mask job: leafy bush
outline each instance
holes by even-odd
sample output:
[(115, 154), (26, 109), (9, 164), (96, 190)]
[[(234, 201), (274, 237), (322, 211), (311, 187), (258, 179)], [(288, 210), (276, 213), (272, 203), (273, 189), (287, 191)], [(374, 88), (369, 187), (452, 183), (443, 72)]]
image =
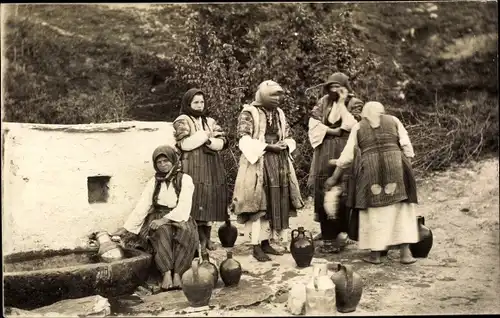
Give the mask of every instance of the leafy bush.
[[(304, 187), (312, 155), (312, 150), (307, 139), (307, 116), (317, 97), (304, 94), (307, 88), (324, 82), (327, 76), (336, 71), (341, 71), (355, 78), (366, 72), (373, 63), (364, 53), (363, 49), (355, 42), (349, 21), (349, 9), (345, 7), (339, 10), (338, 6), (301, 4), (246, 4), (236, 6), (204, 5), (195, 8), (195, 12), (186, 23), (188, 27), (188, 40), (189, 54), (175, 57), (177, 75), (191, 87), (200, 87), (207, 93), (209, 111), (229, 133), (231, 145), (224, 157), (231, 186), (236, 175), (238, 151), (236, 145), (236, 129), (237, 117), (243, 104), (251, 102), (259, 83), (270, 78), (276, 81), (287, 91), (283, 108), (298, 144), (295, 156), (299, 179)], [(334, 17), (335, 24), (330, 17)]]
[[(193, 5), (171, 5), (147, 13), (106, 8), (101, 6), (20, 5), (17, 15), (10, 15), (6, 27), (6, 56), (8, 61), (4, 95), (5, 117), (6, 121), (70, 124), (127, 120), (173, 120), (178, 114), (181, 97), (188, 88), (199, 87), (207, 93), (209, 111), (229, 133), (230, 148), (223, 154), (232, 190), (239, 154), (236, 143), (235, 126), (242, 104), (251, 102), (258, 84), (263, 80), (274, 79), (288, 91), (283, 107), (299, 147), (294, 154), (298, 177), (305, 195), (309, 194), (305, 186), (312, 154), (307, 135), (307, 115), (320, 93), (318, 89), (306, 94), (306, 89), (322, 82), (334, 71), (343, 71), (351, 77), (354, 90), (363, 101), (378, 100), (384, 104), (388, 112), (401, 118), (408, 130), (417, 155), (414, 165), (418, 172), (445, 168), (454, 162), (464, 162), (498, 150), (498, 101), (496, 36), (488, 42), (489, 49), (475, 52), (463, 58), (446, 58), (440, 53), (457, 38), (497, 33), (497, 4), (493, 2), (469, 2), (439, 3), (439, 18), (431, 20), (426, 12), (414, 12), (422, 3), (387, 4), (300, 3)], [(150, 87), (164, 81), (167, 89), (159, 94), (150, 94)], [(397, 87), (403, 80), (408, 84)], [(415, 36), (409, 35), (413, 27)]]

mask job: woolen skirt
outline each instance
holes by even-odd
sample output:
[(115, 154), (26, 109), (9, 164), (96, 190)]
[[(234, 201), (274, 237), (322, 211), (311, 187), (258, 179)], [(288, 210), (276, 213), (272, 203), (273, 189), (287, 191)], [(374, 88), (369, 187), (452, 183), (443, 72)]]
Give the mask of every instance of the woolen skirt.
[(168, 224), (162, 226), (155, 230), (150, 230), (150, 225), (152, 221), (159, 219), (170, 213), (171, 209), (165, 208), (153, 208), (147, 216), (139, 233), (139, 237), (148, 242), (149, 248), (152, 252), (155, 264), (162, 274), (171, 270), (181, 275), (190, 268), (194, 256), (199, 244), (199, 238), (196, 223), (192, 218), (185, 222), (177, 223), (176, 226)]
[(218, 152), (208, 151), (205, 145), (191, 151), (182, 153), (182, 163), (183, 171), (191, 176), (195, 187), (191, 212), (191, 216), (194, 220), (199, 221), (211, 222), (216, 221), (225, 221), (227, 214), (227, 208), (228, 200), (227, 193), (226, 172), (222, 160)]

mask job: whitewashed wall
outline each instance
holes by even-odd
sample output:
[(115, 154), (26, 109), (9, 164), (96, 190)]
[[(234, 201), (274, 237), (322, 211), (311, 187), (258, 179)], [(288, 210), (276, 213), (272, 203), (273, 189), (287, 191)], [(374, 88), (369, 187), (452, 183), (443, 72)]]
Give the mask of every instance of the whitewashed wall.
[[(3, 255), (15, 252), (48, 248), (52, 249), (69, 248), (81, 244), (81, 238), (96, 230), (104, 230), (113, 231), (122, 225), (127, 215), (131, 212), (143, 189), (144, 184), (154, 173), (151, 156), (154, 149), (161, 144), (174, 144), (172, 123), (158, 122), (125, 122), (114, 124), (76, 125), (43, 125), (8, 123), (2, 123), (2, 131), (4, 138), (4, 156), (2, 176)], [(108, 202), (89, 204), (88, 199), (87, 176), (105, 175), (110, 176)]]

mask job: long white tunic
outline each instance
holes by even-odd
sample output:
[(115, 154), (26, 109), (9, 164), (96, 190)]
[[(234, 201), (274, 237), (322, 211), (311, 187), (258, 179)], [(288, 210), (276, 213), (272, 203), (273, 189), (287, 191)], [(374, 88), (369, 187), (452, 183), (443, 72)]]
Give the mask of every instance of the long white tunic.
[[(183, 173), (182, 181), (182, 185), (178, 198), (175, 192), (174, 186), (171, 182), (167, 188), (166, 182), (162, 182), (158, 196), (158, 204), (173, 209), (170, 213), (163, 217), (169, 220), (177, 222), (187, 221), (190, 215), (194, 190), (194, 185), (191, 176)], [(129, 216), (123, 227), (130, 232), (138, 234), (151, 207), (153, 194), (155, 185), (155, 176), (148, 181), (142, 194), (134, 209)]]

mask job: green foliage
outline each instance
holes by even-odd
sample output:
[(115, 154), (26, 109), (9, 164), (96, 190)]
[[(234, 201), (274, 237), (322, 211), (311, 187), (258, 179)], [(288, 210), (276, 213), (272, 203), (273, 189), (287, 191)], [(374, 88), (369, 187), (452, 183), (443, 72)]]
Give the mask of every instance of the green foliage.
[[(168, 59), (161, 58), (147, 51), (123, 41), (111, 41), (108, 35), (90, 34), (89, 25), (81, 30), (88, 33), (81, 34), (79, 28), (71, 33), (59, 26), (70, 27), (62, 22), (57, 27), (50, 25), (41, 25), (37, 19), (47, 19), (54, 15), (54, 9), (49, 6), (37, 6), (41, 9), (33, 9), (28, 6), (19, 12), (27, 11), (26, 15), (12, 16), (8, 21), (6, 33), (8, 45), (5, 52), (8, 61), (7, 66), (5, 108), (5, 116), (8, 121), (31, 122), (50, 124), (69, 124), (109, 122), (139, 118), (143, 120), (172, 120), (170, 101), (180, 100), (178, 92), (186, 87), (173, 80), (171, 90), (162, 96), (151, 95), (149, 91), (153, 74), (159, 73), (163, 76), (174, 76), (174, 67)], [(96, 11), (92, 6), (82, 6), (80, 12), (84, 17)], [(140, 21), (129, 17), (124, 22), (139, 25)], [(56, 21), (67, 21), (58, 15)], [(110, 19), (112, 25), (116, 20)]]
[[(408, 130), (417, 155), (414, 166), (420, 171), (446, 168), (452, 163), (475, 159), (484, 154), (498, 151), (497, 37), (492, 37), (483, 47), (461, 57), (443, 54), (455, 39), (497, 33), (497, 4), (493, 2), (439, 2), (438, 19), (431, 19), (428, 13), (419, 9), (423, 3), (396, 3), (392, 4), (288, 3), (169, 5), (150, 11), (110, 9), (104, 6), (82, 5), (20, 5), (16, 15), (10, 15), (5, 29), (7, 69), (4, 103), (6, 121), (69, 124), (131, 120), (172, 120), (178, 115), (180, 101), (187, 88), (197, 87), (205, 91), (210, 112), (229, 133), (230, 148), (223, 152), (230, 185), (234, 182), (239, 154), (235, 133), (237, 118), (243, 104), (251, 102), (259, 83), (268, 79), (276, 80), (288, 92), (283, 107), (298, 145), (294, 155), (297, 174), (305, 195), (312, 150), (307, 139), (307, 114), (322, 91), (318, 89), (305, 93), (306, 89), (322, 82), (333, 72), (342, 71), (349, 75), (355, 94), (365, 101), (379, 100), (389, 112), (401, 118)], [(152, 95), (149, 89), (159, 81), (165, 81), (164, 90)], [(395, 89), (398, 82), (407, 81), (407, 86)], [(405, 93), (405, 99), (398, 98), (399, 90)]]
[[(341, 71), (353, 77), (367, 71), (373, 64), (364, 54), (363, 50), (356, 42), (350, 27), (347, 7), (332, 13), (332, 7), (326, 9), (307, 4), (246, 4), (235, 6), (205, 5), (197, 7), (189, 22), (188, 39), (189, 54), (182, 56), (176, 56), (175, 63), (178, 75), (191, 87), (200, 87), (206, 92), (210, 112), (229, 132), (231, 139), (230, 151), (225, 157), (231, 185), (235, 177), (237, 152), (235, 131), (238, 115), (243, 104), (251, 101), (259, 83), (268, 79), (276, 80), (287, 92), (283, 108), (292, 127), (294, 135), (298, 137), (298, 149), (295, 153), (300, 179), (306, 181), (312, 150), (307, 139), (307, 116), (317, 96), (306, 96), (305, 92), (306, 88), (324, 82), (327, 76), (336, 71)], [(329, 22), (328, 17), (333, 15), (337, 23)]]

